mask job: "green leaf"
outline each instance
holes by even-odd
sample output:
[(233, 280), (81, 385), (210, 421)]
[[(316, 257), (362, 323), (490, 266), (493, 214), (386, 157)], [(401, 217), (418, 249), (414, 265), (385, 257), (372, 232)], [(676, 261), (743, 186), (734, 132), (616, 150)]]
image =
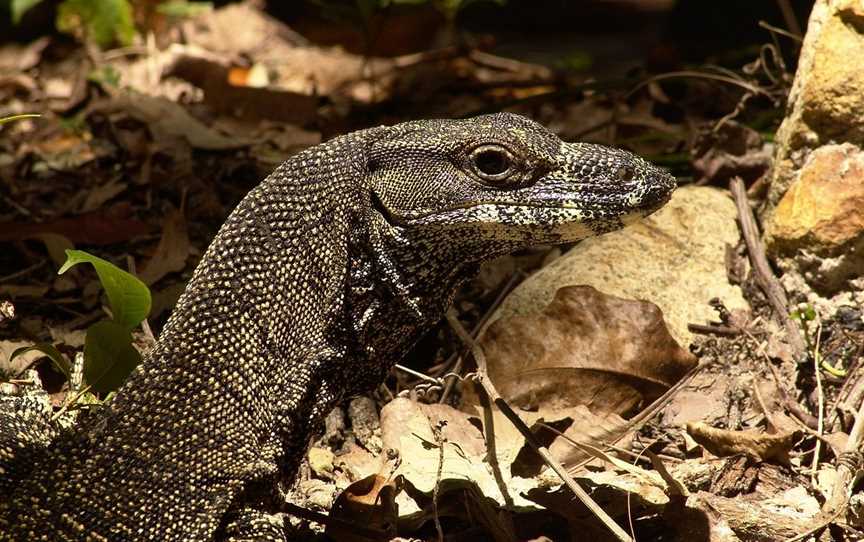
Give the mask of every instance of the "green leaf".
[(121, 74), (112, 66), (104, 65), (92, 70), (87, 76), (87, 80), (104, 85), (107, 85), (112, 87), (119, 88), (121, 78)]
[(790, 317), (794, 320), (799, 320), (803, 322), (811, 321), (815, 320), (817, 315), (815, 309), (812, 305), (807, 304), (803, 304), (795, 309), (790, 313)]
[(10, 361), (20, 355), (33, 351), (37, 351), (41, 352), (51, 359), (55, 367), (65, 376), (67, 380), (71, 380), (71, 368), (69, 363), (63, 355), (54, 346), (49, 343), (40, 342), (28, 347), (22, 347), (13, 351), (10, 357)]
[(58, 30), (90, 39), (104, 49), (116, 43), (123, 45), (131, 45), (135, 31), (132, 14), (132, 10), (128, 0), (64, 0), (58, 8), (56, 24)]
[(36, 5), (44, 0), (11, 0), (10, 7), (12, 22), (16, 25), (20, 23), (21, 19), (25, 13)]
[(151, 306), (151, 293), (145, 284), (137, 278), (102, 259), (80, 250), (66, 250), (67, 260), (57, 273), (62, 275), (71, 267), (80, 263), (88, 263), (92, 264), (107, 295), (114, 322), (130, 330), (139, 324), (149, 313)]
[(187, 18), (196, 16), (213, 11), (213, 2), (177, 0), (169, 0), (157, 5), (156, 11), (162, 14), (174, 18)]
[(129, 329), (113, 321), (105, 320), (96, 323), (88, 328), (85, 339), (83, 372), (86, 383), (90, 385), (93, 391), (102, 394), (118, 389), (141, 360), (140, 354), (132, 345), (132, 337)]

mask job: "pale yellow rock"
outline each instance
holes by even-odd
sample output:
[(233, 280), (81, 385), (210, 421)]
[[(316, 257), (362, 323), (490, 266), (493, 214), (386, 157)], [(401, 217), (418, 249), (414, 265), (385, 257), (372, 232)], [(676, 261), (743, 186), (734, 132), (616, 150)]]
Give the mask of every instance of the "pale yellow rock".
[(334, 469), (335, 456), (331, 450), (312, 446), (308, 452), (308, 459), (311, 470), (320, 477), (329, 478)]
[(801, 247), (823, 255), (859, 239), (864, 240), (864, 151), (849, 143), (841, 145), (826, 145), (814, 151), (800, 172), (796, 180), (780, 201), (775, 212), (767, 237), (769, 252), (791, 254)]
[(707, 302), (717, 296), (730, 310), (750, 309), (739, 288), (728, 283), (724, 260), (726, 245), (735, 246), (739, 240), (734, 203), (726, 192), (715, 188), (691, 186), (678, 189), (670, 202), (660, 211), (638, 224), (604, 236), (585, 240), (559, 259), (530, 277), (507, 297), (493, 318), (501, 318), (517, 314), (523, 315), (542, 310), (549, 302), (558, 288), (570, 285), (588, 284), (605, 293), (625, 298), (651, 301), (660, 307), (672, 335), (685, 348), (693, 339), (686, 324), (716, 320), (716, 314)]

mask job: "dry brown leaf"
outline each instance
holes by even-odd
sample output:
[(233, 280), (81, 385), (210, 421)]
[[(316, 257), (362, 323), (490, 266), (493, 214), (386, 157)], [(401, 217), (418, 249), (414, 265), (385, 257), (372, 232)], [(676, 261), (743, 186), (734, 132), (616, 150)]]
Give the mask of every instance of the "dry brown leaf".
[(339, 524), (327, 522), (326, 533), (331, 539), (347, 542), (356, 542), (374, 540), (391, 540), (396, 534), (396, 522), (398, 514), (395, 498), (399, 490), (398, 479), (391, 479), (375, 474), (353, 483), (338, 496), (331, 509), (328, 517), (353, 525), (361, 526), (381, 533), (381, 537), (372, 537), (356, 530), (347, 530)]
[(94, 211), (101, 208), (110, 200), (124, 191), (128, 187), (127, 183), (120, 182), (115, 180), (112, 180), (104, 184), (92, 187), (87, 190), (86, 197), (79, 210), (82, 213)]
[(27, 237), (39, 240), (44, 244), (52, 261), (58, 268), (64, 264), (67, 258), (66, 257), (65, 251), (69, 249), (74, 249), (74, 245), (69, 239), (62, 235), (54, 233), (38, 233)]
[(164, 219), (162, 236), (154, 254), (139, 273), (139, 277), (146, 285), (152, 285), (167, 274), (183, 270), (191, 249), (190, 241), (188, 237), (186, 221), (183, 212), (175, 209), (170, 211)]
[(108, 209), (40, 223), (0, 223), (0, 241), (18, 240), (28, 238), (46, 233), (53, 233), (61, 235), (76, 244), (106, 245), (127, 241), (132, 238), (149, 232), (149, 227), (143, 222), (131, 217), (131, 207), (128, 203), (124, 202), (112, 206)]
[(50, 290), (50, 286), (30, 285), (24, 285), (4, 284), (0, 286), (0, 295), (13, 299), (24, 298), (41, 298)]
[(687, 499), (685, 508), (677, 510), (677, 515), (667, 515), (668, 520), (682, 526), (688, 524), (694, 527), (698, 524), (703, 531), (684, 531), (684, 535), (691, 535), (680, 540), (706, 540), (722, 542), (744, 540), (765, 540), (778, 541), (791, 539), (817, 525), (818, 501), (807, 493), (805, 488), (797, 487), (780, 494), (774, 498), (755, 501), (738, 497), (728, 498), (701, 491), (692, 495)]
[[(524, 444), (524, 439), (500, 412), (494, 411), (494, 454), (487, 448), (481, 420), (446, 405), (417, 403), (404, 398), (397, 398), (386, 405), (381, 412), (382, 439), (384, 448), (396, 450), (402, 459), (397, 471), (420, 492), (431, 493), (437, 483), (449, 480), (474, 482), (483, 494), (499, 503), (525, 507), (535, 507), (520, 494), (538, 485), (538, 481), (511, 475), (511, 468)], [(414, 512), (408, 503), (399, 502), (403, 514)], [(438, 443), (432, 429), (443, 422)], [(436, 478), (440, 463), (441, 479)], [(440, 446), (443, 446), (443, 464), (441, 460)], [(490, 456), (495, 459), (492, 464), (487, 460)]]
[[(166, 61), (165, 74), (180, 78), (202, 89), (204, 93), (204, 99), (214, 112), (236, 115), (243, 118), (292, 123), (299, 125), (307, 124), (315, 118), (318, 105), (318, 97), (312, 94), (302, 93), (268, 84), (256, 84), (249, 75), (250, 70), (234, 67), (225, 59), (194, 48), (175, 46), (167, 53), (171, 58)], [(262, 72), (263, 66), (256, 71)]]
[(77, 169), (98, 157), (90, 143), (85, 137), (68, 131), (57, 131), (42, 138), (28, 143), (24, 143), (19, 150), (19, 154), (33, 153), (50, 168), (57, 171), (68, 171)]
[(108, 101), (93, 107), (93, 110), (122, 111), (139, 121), (147, 125), (155, 141), (166, 143), (180, 138), (186, 141), (194, 148), (210, 150), (228, 150), (248, 146), (251, 142), (235, 137), (225, 136), (213, 130), (190, 114), (180, 105), (161, 97), (153, 97), (142, 94), (129, 92), (116, 94)]
[(626, 414), (639, 404), (659, 397), (696, 364), (696, 358), (677, 344), (668, 331), (657, 306), (649, 302), (628, 300), (604, 294), (589, 286), (569, 286), (558, 290), (553, 300), (542, 313), (499, 320), (491, 326), (483, 343), (488, 358), (490, 378), (500, 393), (512, 404), (531, 411), (539, 407), (559, 409), (583, 404), (596, 413)]
[(770, 434), (751, 431), (734, 431), (713, 428), (701, 422), (692, 422), (687, 424), (687, 431), (694, 440), (715, 456), (722, 457), (738, 454), (744, 454), (763, 461), (774, 461), (789, 465), (789, 451), (801, 437), (801, 431), (791, 431), (778, 434)]

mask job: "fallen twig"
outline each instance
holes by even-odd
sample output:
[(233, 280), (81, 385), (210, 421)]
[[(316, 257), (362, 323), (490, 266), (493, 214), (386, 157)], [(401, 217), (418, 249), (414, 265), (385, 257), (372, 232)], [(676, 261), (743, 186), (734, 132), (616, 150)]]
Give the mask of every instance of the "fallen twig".
[(702, 334), (711, 334), (727, 336), (736, 336), (741, 334), (741, 330), (735, 327), (720, 325), (705, 325), (692, 323), (688, 323), (687, 326), (690, 332)]
[(774, 311), (777, 320), (785, 329), (788, 342), (797, 363), (807, 359), (807, 352), (805, 343), (795, 322), (791, 319), (786, 293), (773, 273), (766, 257), (764, 246), (759, 235), (759, 231), (747, 197), (744, 184), (740, 177), (735, 177), (730, 182), (730, 189), (738, 210), (739, 221), (757, 283), (765, 294)]

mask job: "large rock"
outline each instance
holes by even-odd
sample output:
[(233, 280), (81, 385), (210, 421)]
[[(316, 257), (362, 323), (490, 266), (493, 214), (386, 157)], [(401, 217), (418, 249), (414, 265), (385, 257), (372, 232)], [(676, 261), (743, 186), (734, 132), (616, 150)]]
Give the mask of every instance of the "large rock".
[(776, 135), (775, 165), (763, 219), (766, 229), (765, 241), (767, 250), (784, 272), (783, 283), (802, 294), (812, 303), (822, 304), (824, 297), (843, 295), (842, 304), (855, 296), (862, 297), (861, 284), (864, 262), (864, 122), (864, 71), (857, 59), (864, 59), (864, 4), (859, 0), (818, 0), (813, 7), (789, 100), (787, 115)]
[(726, 192), (714, 188), (691, 186), (678, 189), (666, 207), (642, 222), (621, 231), (583, 241), (566, 254), (525, 281), (505, 300), (493, 318), (539, 312), (551, 301), (557, 289), (564, 286), (585, 284), (593, 286), (602, 292), (625, 298), (649, 300), (660, 307), (672, 334), (679, 343), (685, 346), (691, 342), (692, 335), (687, 329), (687, 323), (700, 323), (716, 319), (716, 313), (707, 303), (712, 297), (720, 298), (728, 309), (749, 309), (739, 288), (728, 283), (725, 266), (726, 245), (737, 245), (739, 238), (734, 204)]
[(857, 147), (848, 143), (841, 145), (826, 145), (812, 153), (809, 160), (800, 171), (796, 181), (779, 202), (769, 232), (773, 240), (773, 248), (780, 252), (790, 253), (804, 245), (819, 246), (829, 250), (843, 248), (864, 236), (864, 153)]
[(781, 266), (790, 272), (802, 274), (809, 286), (824, 295), (833, 295), (850, 287), (850, 281), (864, 275), (864, 152), (854, 145), (848, 143), (840, 145), (826, 145), (812, 152), (808, 160), (799, 172), (795, 182), (779, 202), (767, 232), (768, 248), (771, 254), (779, 258)]
[(776, 148), (774, 168), (765, 216), (770, 221), (778, 203), (795, 180), (798, 172), (812, 151), (827, 143), (849, 142), (859, 146), (864, 145), (864, 92), (864, 72), (858, 59), (864, 58), (864, 5), (858, 0), (817, 0), (812, 10), (795, 77), (789, 97), (786, 116), (775, 137)]

